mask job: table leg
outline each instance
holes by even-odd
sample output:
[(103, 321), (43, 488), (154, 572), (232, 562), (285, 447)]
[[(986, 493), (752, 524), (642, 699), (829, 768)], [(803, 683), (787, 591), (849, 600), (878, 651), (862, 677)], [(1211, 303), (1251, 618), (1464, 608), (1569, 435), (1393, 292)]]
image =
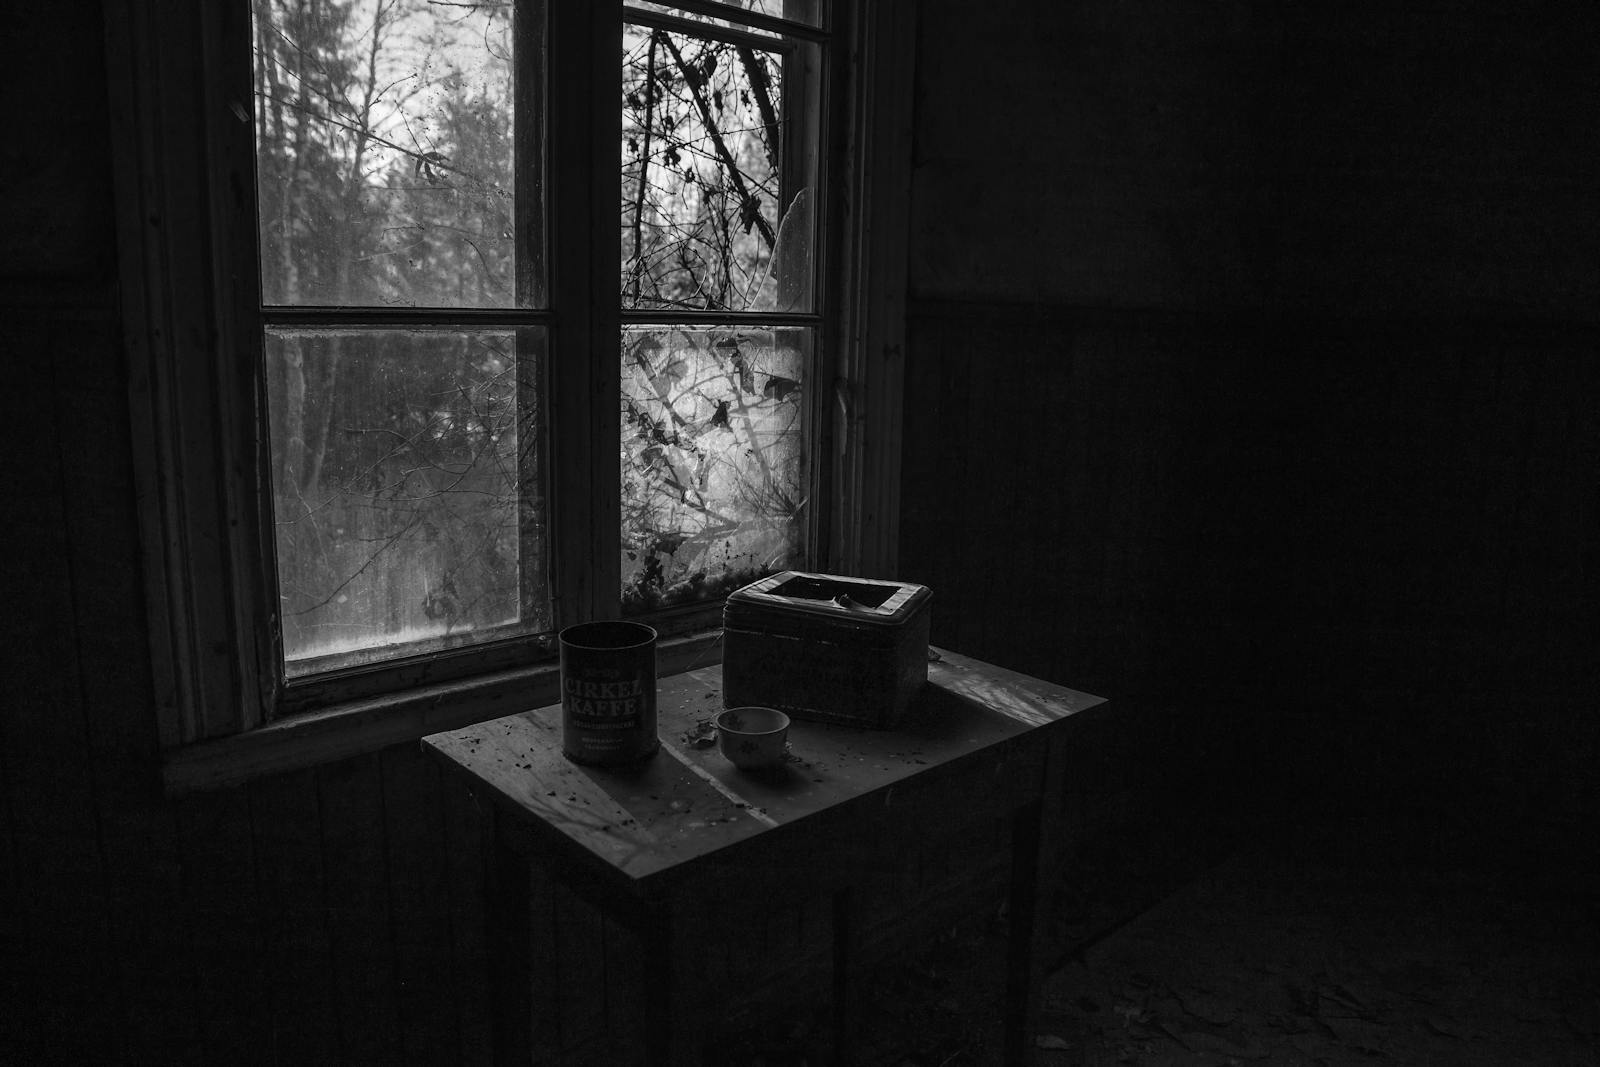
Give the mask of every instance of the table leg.
[(1008, 911), (1009, 929), (1007, 952), (1007, 998), (1004, 1043), (1004, 1062), (1010, 1067), (1023, 1067), (1028, 1061), (1036, 1016), (1036, 998), (1038, 994), (1038, 883), (1042, 806), (1036, 799), (1013, 814), (1011, 838), (1012, 859)]

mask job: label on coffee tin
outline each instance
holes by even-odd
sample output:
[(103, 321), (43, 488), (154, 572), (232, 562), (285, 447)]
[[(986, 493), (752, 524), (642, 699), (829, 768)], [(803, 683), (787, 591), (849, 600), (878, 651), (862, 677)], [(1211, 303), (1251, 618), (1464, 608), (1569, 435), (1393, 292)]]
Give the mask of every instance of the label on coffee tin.
[(640, 678), (612, 681), (601, 681), (570, 678), (565, 680), (564, 704), (567, 714), (583, 725), (603, 728), (626, 729), (637, 725), (642, 711), (645, 686)]
[(582, 677), (567, 676), (563, 681), (564, 747), (569, 756), (580, 762), (601, 763), (629, 762), (653, 752), (657, 746), (654, 680), (620, 671), (590, 668)]

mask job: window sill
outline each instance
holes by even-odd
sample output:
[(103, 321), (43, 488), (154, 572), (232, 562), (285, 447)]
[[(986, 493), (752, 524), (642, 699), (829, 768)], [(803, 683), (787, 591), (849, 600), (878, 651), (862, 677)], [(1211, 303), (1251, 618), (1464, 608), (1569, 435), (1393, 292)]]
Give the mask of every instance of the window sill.
[[(236, 785), (254, 778), (348, 758), (432, 734), (556, 703), (559, 699), (559, 666), (543, 665), (430, 686), (293, 716), (236, 736), (200, 742), (169, 751), (163, 759), (162, 774), (166, 795), (175, 796)], [(721, 632), (719, 628), (661, 640), (656, 654), (659, 678), (721, 662)]]

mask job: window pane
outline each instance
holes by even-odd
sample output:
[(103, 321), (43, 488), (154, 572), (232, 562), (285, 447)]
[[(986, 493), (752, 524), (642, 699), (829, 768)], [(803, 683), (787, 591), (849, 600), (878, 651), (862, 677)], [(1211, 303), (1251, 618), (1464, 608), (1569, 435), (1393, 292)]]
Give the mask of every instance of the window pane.
[(622, 541), (623, 607), (630, 612), (711, 599), (767, 574), (801, 563), (804, 550), (807, 448), (802, 380), (810, 358), (811, 331), (802, 329), (637, 327), (624, 330), (622, 341)]
[(271, 330), (267, 335), (266, 358), (279, 589), (289, 676), (549, 629), (535, 394), (544, 339), (537, 331), (373, 330)]
[[(799, 69), (793, 59), (752, 47), (629, 25), (624, 32), (622, 76), (621, 306), (634, 309), (808, 311), (811, 304), (812, 193), (805, 152), (789, 146), (785, 126), (794, 119), (785, 102), (786, 72)], [(786, 150), (798, 157), (786, 163), (781, 157)]]
[(503, 307), (517, 303), (512, 237), (516, 224), (513, 166), (512, 4), (438, 4), (406, 0), (355, 0), (307, 4), (293, 0), (254, 0), (255, 106), (263, 298), (268, 305)]

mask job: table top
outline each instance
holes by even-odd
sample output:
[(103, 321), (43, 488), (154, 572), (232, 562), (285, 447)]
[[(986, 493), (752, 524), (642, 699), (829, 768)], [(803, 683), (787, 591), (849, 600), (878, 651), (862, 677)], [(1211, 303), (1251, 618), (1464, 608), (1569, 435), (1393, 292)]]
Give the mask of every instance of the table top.
[(426, 737), (422, 745), (497, 797), (503, 809), (543, 833), (567, 858), (640, 884), (699, 858), (807, 819), (1024, 737), (1040, 736), (1105, 699), (1062, 687), (941, 649), (904, 724), (888, 731), (795, 720), (789, 729), (789, 761), (775, 769), (753, 773), (737, 769), (718, 752), (708, 721), (722, 709), (720, 666), (661, 679), (658, 685), (658, 732), (663, 747), (653, 758), (628, 768), (578, 766), (561, 755), (561, 706), (556, 705)]

